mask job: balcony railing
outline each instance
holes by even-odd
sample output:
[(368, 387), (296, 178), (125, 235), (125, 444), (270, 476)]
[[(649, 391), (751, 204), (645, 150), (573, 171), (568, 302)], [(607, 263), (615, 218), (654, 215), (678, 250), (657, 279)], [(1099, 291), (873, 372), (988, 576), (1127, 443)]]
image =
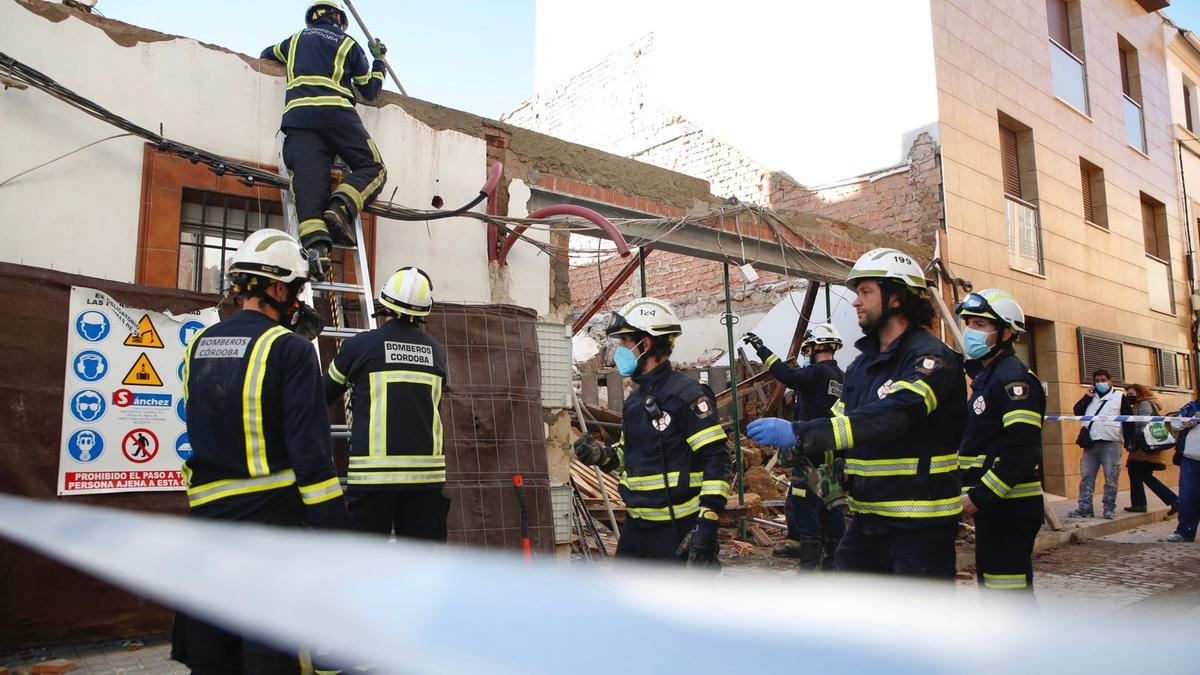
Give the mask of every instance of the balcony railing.
[(1070, 105), (1085, 115), (1089, 115), (1086, 75), (1084, 62), (1053, 40), (1050, 40), (1051, 65), (1054, 93), (1057, 97)]
[(1041, 234), (1037, 207), (1027, 202), (1006, 194), (1005, 196), (1010, 258), (1010, 266), (1015, 269), (1039, 275), (1043, 274), (1043, 264)]
[(1143, 111), (1141, 105), (1127, 95), (1123, 95), (1124, 101), (1124, 113), (1127, 136), (1127, 144), (1143, 153), (1147, 153), (1145, 135)]

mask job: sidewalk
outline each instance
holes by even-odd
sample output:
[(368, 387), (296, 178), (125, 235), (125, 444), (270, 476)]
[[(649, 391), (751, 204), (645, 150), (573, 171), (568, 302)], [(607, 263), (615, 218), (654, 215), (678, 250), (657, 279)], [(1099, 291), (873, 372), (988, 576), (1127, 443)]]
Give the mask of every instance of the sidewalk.
[(1066, 514), (1077, 507), (1077, 500), (1049, 494), (1044, 495), (1045, 503), (1061, 520), (1064, 529), (1057, 531), (1051, 530), (1048, 525), (1044, 525), (1038, 536), (1034, 551), (1043, 551), (1069, 543), (1092, 539), (1162, 521), (1166, 518), (1169, 507), (1161, 502), (1154, 494), (1147, 490), (1148, 505), (1146, 513), (1131, 513), (1123, 510), (1130, 502), (1129, 491), (1120, 491), (1117, 496), (1116, 519), (1106, 520), (1099, 516), (1102, 512), (1100, 489), (1093, 498), (1096, 518), (1068, 518)]

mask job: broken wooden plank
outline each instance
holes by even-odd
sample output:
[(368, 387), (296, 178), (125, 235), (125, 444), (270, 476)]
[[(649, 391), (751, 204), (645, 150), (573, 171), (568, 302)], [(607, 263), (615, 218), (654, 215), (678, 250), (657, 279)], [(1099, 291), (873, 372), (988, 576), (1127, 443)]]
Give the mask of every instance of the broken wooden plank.
[(756, 545), (760, 546), (769, 547), (774, 545), (774, 541), (766, 534), (758, 524), (750, 524), (747, 528), (747, 530)]

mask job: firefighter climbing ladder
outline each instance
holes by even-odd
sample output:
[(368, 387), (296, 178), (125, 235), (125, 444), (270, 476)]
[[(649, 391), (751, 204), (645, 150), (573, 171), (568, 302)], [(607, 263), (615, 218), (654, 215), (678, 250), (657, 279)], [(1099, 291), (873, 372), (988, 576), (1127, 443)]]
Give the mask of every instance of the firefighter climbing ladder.
[[(373, 295), (361, 215), (355, 217), (355, 236), (357, 245), (353, 247), (334, 246), (337, 248), (354, 251), (355, 274), (358, 284), (329, 281), (308, 283), (300, 298), (315, 308), (315, 297), (317, 293), (325, 293), (330, 299), (333, 326), (324, 326), (319, 336), (312, 342), (320, 358), (319, 338), (324, 337), (334, 338), (339, 347), (343, 340), (376, 327), (373, 311)], [(293, 196), (288, 188), (281, 188), (284, 205), (284, 214), (288, 232), (299, 240), (299, 222)], [(344, 298), (348, 296), (358, 296), (361, 313), (359, 326), (348, 326)], [(281, 178), (290, 182), (288, 169), (283, 159), (283, 147), (284, 135), (282, 131), (278, 133), (279, 171)], [(348, 438), (351, 413), (348, 403), (349, 399), (347, 394), (346, 425), (332, 425), (334, 438)]]

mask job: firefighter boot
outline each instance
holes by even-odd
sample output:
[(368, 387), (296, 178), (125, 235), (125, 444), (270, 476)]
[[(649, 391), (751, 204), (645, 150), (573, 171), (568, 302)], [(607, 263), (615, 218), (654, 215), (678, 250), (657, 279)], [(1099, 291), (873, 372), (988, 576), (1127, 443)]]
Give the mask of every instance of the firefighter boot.
[(315, 281), (320, 282), (326, 279), (331, 267), (330, 253), (332, 248), (332, 244), (328, 231), (322, 228), (301, 237), (301, 244), (305, 250), (304, 253), (309, 263), (310, 271), (310, 278)]
[(835, 553), (840, 542), (840, 539), (830, 538), (822, 538), (822, 553), (820, 563), (820, 569), (828, 571), (834, 569), (834, 561)]
[(357, 215), (357, 211), (347, 198), (338, 192), (331, 196), (328, 206), (323, 214), (323, 218), (333, 238), (334, 245), (344, 247), (353, 247), (357, 245), (355, 233), (354, 222)]
[(801, 545), (799, 540), (788, 538), (784, 545), (775, 547), (772, 551), (772, 556), (779, 558), (790, 558), (799, 559), (801, 556)]
[(817, 568), (821, 561), (822, 555), (822, 539), (814, 537), (803, 537), (800, 541), (800, 568), (806, 570), (812, 570)]

